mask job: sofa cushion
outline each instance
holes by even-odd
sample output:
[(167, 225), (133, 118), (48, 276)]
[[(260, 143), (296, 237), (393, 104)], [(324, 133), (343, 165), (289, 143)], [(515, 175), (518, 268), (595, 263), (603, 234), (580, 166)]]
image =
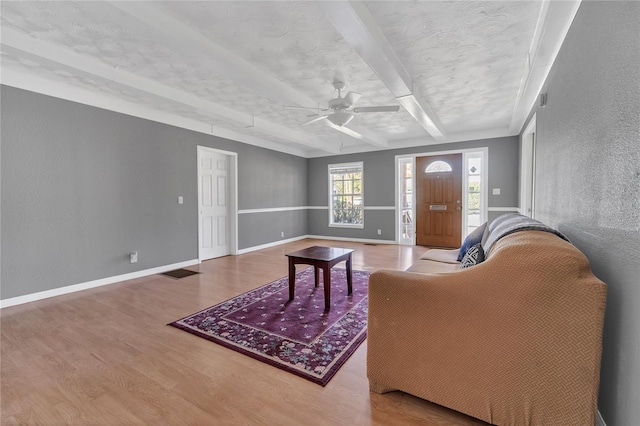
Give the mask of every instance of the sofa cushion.
[(467, 268), (475, 265), (480, 263), (484, 261), (484, 251), (480, 243), (477, 243), (470, 248), (464, 256), (460, 264), (460, 268)]
[(459, 262), (457, 259), (459, 249), (430, 249), (420, 257), (420, 259), (429, 260), (453, 264), (458, 264)]
[(480, 243), (483, 237), (485, 229), (487, 226), (487, 222), (486, 222), (478, 227), (466, 237), (462, 245), (459, 250), (457, 260), (461, 261), (469, 249), (471, 247), (476, 244)]
[(457, 263), (455, 264), (441, 262), (430, 260), (418, 260), (409, 268), (405, 271), (417, 273), (443, 273), (454, 272), (460, 269)]

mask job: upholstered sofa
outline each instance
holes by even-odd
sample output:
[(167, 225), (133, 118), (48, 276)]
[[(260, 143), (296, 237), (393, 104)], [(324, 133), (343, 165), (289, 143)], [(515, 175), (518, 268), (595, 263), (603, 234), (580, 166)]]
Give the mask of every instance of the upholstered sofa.
[(602, 331), (606, 298), (606, 285), (592, 274), (587, 258), (560, 234), (530, 226), (504, 233), (499, 224), (520, 218), (495, 219), (499, 223), (490, 225), (482, 240), (491, 244), (484, 261), (467, 268), (460, 268), (456, 250), (430, 250), (407, 271), (378, 270), (370, 275), (367, 371), (371, 391), (378, 393), (400, 390), (496, 425), (593, 425), (596, 419), (601, 353)]

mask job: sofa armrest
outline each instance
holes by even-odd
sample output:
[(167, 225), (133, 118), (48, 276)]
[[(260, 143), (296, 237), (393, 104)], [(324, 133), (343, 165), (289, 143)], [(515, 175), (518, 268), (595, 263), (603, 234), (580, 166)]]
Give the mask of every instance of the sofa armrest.
[(451, 357), (476, 353), (481, 359), (486, 357), (481, 351), (486, 345), (483, 334), (478, 332), (478, 324), (482, 323), (484, 327), (495, 328), (490, 322), (494, 321), (489, 313), (493, 304), (488, 294), (476, 291), (479, 287), (470, 285), (475, 279), (472, 274), (460, 272), (437, 274), (416, 273), (386, 270), (380, 270), (371, 274), (369, 281), (368, 354), (367, 367), (372, 390), (382, 392), (398, 389), (393, 383), (400, 379), (416, 389), (407, 388), (399, 389), (413, 394), (428, 387), (441, 394), (442, 384), (434, 382), (434, 372), (448, 372), (440, 379), (450, 383), (467, 381), (465, 371), (458, 368), (451, 370)]
[[(371, 390), (378, 393), (400, 390), (495, 424), (559, 424), (564, 420), (586, 425), (595, 420), (605, 294), (604, 285), (581, 291), (571, 284), (558, 283), (552, 270), (548, 279), (541, 279), (532, 270), (511, 270), (497, 260), (452, 273), (442, 274), (420, 274), (388, 270), (376, 271), (370, 276), (367, 371)], [(497, 275), (494, 268), (508, 268)]]

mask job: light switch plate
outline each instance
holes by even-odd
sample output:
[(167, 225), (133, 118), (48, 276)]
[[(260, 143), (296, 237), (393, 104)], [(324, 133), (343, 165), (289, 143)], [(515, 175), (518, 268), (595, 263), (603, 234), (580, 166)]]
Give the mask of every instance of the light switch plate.
[(500, 195), (501, 190), (499, 189), (501, 188), (493, 188), (493, 195)]
[(178, 204), (183, 204), (183, 196), (178, 196)]

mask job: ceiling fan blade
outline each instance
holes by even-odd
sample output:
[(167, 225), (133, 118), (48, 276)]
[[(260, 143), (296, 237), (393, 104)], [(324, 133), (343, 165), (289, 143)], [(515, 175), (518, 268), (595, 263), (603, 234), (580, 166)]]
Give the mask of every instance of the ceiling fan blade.
[(333, 123), (329, 120), (325, 120), (325, 124), (334, 129), (353, 138), (357, 139), (376, 146), (383, 147), (388, 147), (388, 142), (375, 133), (362, 128), (349, 128), (345, 126), (338, 126)]
[(357, 107), (352, 109), (352, 112), (356, 113), (379, 112), (395, 112), (399, 111), (400, 107), (397, 105), (393, 106), (377, 106), (361, 107)]
[(342, 103), (345, 108), (348, 108), (355, 104), (361, 97), (362, 95), (358, 93), (354, 92), (348, 92), (346, 96), (343, 99)]
[(320, 121), (327, 118), (327, 115), (323, 115), (315, 118), (304, 123), (302, 123), (303, 126), (306, 125), (316, 122)]
[(325, 111), (329, 111), (329, 109), (327, 108), (314, 107), (296, 106), (284, 106), (284, 109), (290, 110), (292, 109), (309, 110), (320, 111), (324, 112)]

